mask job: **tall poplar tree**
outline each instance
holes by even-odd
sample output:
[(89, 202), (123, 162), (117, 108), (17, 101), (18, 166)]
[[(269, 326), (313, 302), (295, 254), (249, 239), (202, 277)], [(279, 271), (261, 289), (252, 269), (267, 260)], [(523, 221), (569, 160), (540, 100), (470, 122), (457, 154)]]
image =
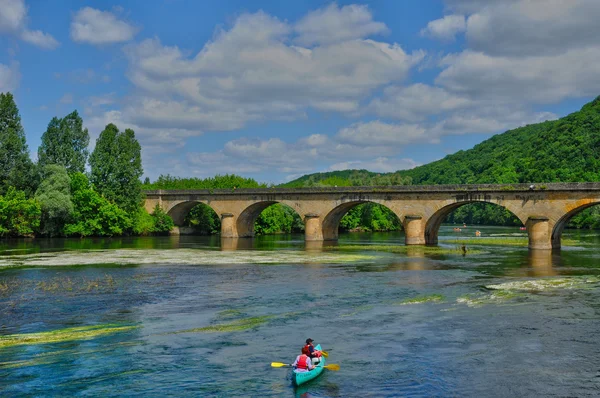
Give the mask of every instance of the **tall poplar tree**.
[(141, 148), (132, 129), (127, 129), (123, 132), (119, 132), (118, 127), (111, 123), (106, 126), (97, 140), (95, 148), (90, 157), (91, 174), (90, 181), (96, 190), (106, 198), (131, 214), (139, 208), (142, 197), (140, 177), (143, 173), (141, 158)]
[(28, 147), (26, 143), (26, 139), (20, 116), (12, 94), (10, 93), (0, 93), (0, 195), (5, 194), (10, 186), (14, 187), (25, 192), (30, 195), (35, 191), (37, 179), (34, 176), (34, 166), (29, 156)]
[(46, 131), (42, 137), (42, 142), (38, 150), (38, 162), (40, 167), (44, 167), (51, 164), (57, 164), (65, 167), (69, 173), (84, 172), (88, 154), (89, 135), (88, 130), (83, 128), (83, 121), (76, 110), (63, 118), (54, 117), (50, 122)]

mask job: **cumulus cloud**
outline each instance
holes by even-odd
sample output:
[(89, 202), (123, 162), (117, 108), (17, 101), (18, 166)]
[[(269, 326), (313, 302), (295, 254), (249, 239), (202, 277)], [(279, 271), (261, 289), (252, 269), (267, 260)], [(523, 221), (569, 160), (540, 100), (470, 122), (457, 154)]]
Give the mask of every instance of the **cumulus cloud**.
[(402, 86), (390, 86), (385, 88), (381, 97), (373, 99), (369, 105), (369, 110), (383, 117), (409, 121), (421, 121), (430, 116), (458, 109), (464, 108), (473, 104), (473, 100), (450, 92), (440, 87), (436, 87), (421, 83), (417, 83), (406, 87)]
[(59, 46), (59, 42), (52, 36), (39, 30), (29, 30), (27, 24), (27, 9), (24, 0), (0, 0), (0, 33), (7, 33), (16, 36), (29, 43), (44, 49), (53, 49)]
[(20, 75), (18, 65), (17, 63), (14, 63), (9, 66), (8, 65), (0, 64), (0, 92), (6, 92), (15, 90), (18, 86), (20, 79)]
[(294, 25), (294, 29), (298, 36), (295, 41), (301, 45), (309, 46), (315, 44), (329, 44), (348, 40), (361, 39), (372, 35), (388, 33), (388, 29), (384, 23), (373, 21), (373, 17), (370, 11), (366, 5), (357, 5), (353, 4), (340, 7), (334, 2), (330, 6), (309, 13)]
[[(158, 39), (149, 39), (135, 45), (128, 46), (125, 51), (129, 61), (129, 78), (141, 93), (129, 113), (136, 116), (136, 124), (153, 125), (180, 123), (181, 128), (192, 124), (205, 131), (237, 129), (252, 121), (281, 119), (288, 120), (304, 117), (308, 109), (326, 112), (352, 112), (358, 109), (361, 100), (383, 85), (403, 80), (411, 67), (423, 59), (423, 53), (408, 54), (398, 45), (366, 39), (339, 41), (310, 48), (291, 45), (292, 26), (263, 12), (241, 15), (229, 30), (219, 30), (212, 41), (208, 42), (194, 57), (188, 57), (179, 47), (162, 45)], [(160, 109), (171, 109), (170, 113)]]
[(393, 146), (397, 148), (407, 144), (426, 140), (425, 131), (424, 127), (414, 124), (388, 124), (377, 120), (369, 122), (359, 122), (340, 130), (336, 136), (340, 142), (347, 143), (363, 147), (374, 146)]
[(29, 43), (37, 46), (44, 49), (53, 49), (58, 47), (59, 43), (54, 37), (49, 34), (43, 32), (39, 30), (34, 31), (28, 30), (23, 30), (21, 33), (21, 39)]
[(466, 31), (466, 36), (471, 49), (493, 55), (506, 56), (535, 56), (544, 55), (553, 56), (577, 48), (592, 46), (597, 46), (600, 33), (600, 2), (596, 0), (523, 0), (511, 2), (494, 4), (480, 9), (468, 16)]
[(454, 40), (457, 33), (465, 32), (466, 28), (466, 21), (464, 15), (452, 14), (436, 20), (429, 22), (425, 28), (421, 31), (421, 35), (427, 36), (443, 40)]
[(124, 21), (119, 19), (112, 13), (107, 11), (103, 11), (89, 7), (84, 7), (77, 12), (73, 17), (70, 32), (72, 40), (77, 42), (88, 43), (96, 45), (124, 42), (131, 40), (137, 32), (136, 28)]
[(442, 63), (445, 68), (436, 79), (436, 83), (453, 92), (476, 99), (495, 99), (509, 102), (552, 103), (571, 97), (596, 96), (600, 91), (600, 68), (590, 67), (590, 65), (598, 65), (600, 61), (600, 46), (583, 49), (573, 49), (563, 54), (550, 56), (506, 57), (492, 56), (484, 53), (467, 50), (460, 53), (447, 56)]

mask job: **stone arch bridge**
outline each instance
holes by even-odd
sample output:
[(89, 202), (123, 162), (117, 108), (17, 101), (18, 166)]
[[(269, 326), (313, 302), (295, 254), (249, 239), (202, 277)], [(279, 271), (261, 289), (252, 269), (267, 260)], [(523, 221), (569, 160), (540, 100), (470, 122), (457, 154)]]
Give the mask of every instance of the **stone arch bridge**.
[(353, 207), (366, 202), (378, 203), (392, 210), (403, 224), (407, 245), (437, 244), (439, 227), (446, 216), (459, 207), (469, 203), (482, 202), (492, 203), (505, 208), (514, 214), (527, 228), (530, 249), (545, 249), (560, 248), (562, 232), (569, 219), (582, 210), (600, 203), (600, 183), (550, 183), (542, 184), (405, 186), (367, 187), (271, 188), (249, 189), (183, 190), (161, 190), (145, 191), (145, 207), (150, 213), (157, 204), (172, 217), (177, 226), (181, 226), (187, 213), (198, 203), (203, 203), (211, 207), (221, 218), (221, 238), (252, 237), (255, 220), (266, 207), (276, 203), (282, 203), (294, 209), (304, 221), (306, 241), (336, 240), (338, 236), (338, 225), (342, 217)]

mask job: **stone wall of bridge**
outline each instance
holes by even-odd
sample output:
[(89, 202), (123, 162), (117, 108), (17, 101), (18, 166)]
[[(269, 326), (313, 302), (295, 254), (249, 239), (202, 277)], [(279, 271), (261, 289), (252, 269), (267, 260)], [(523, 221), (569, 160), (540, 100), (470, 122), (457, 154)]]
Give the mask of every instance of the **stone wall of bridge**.
[(407, 245), (437, 244), (440, 225), (451, 212), (468, 203), (483, 202), (492, 203), (508, 209), (526, 226), (529, 236), (529, 247), (533, 249), (560, 248), (560, 238), (565, 225), (571, 217), (586, 208), (600, 203), (600, 183), (578, 183), (571, 184), (454, 185), (440, 186), (361, 187), (283, 189), (279, 188), (181, 191), (147, 191), (145, 206), (149, 212), (157, 204), (172, 217), (176, 225), (181, 226), (185, 217), (197, 203), (203, 203), (212, 208), (221, 218), (221, 237), (226, 238), (240, 238), (253, 236), (254, 221), (265, 208), (276, 203), (285, 204), (297, 212), (305, 223), (305, 240), (310, 241), (334, 240), (338, 238), (338, 226), (341, 219), (352, 207), (369, 202), (381, 204), (393, 211), (402, 223), (405, 231)]

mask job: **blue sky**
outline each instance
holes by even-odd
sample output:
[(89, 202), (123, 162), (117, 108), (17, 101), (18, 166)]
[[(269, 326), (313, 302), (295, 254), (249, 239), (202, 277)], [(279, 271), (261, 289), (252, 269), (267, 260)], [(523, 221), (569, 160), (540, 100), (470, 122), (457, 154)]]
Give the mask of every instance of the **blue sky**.
[(93, 142), (107, 123), (134, 130), (142, 146), (145, 175), (153, 179), (164, 173), (185, 177), (206, 177), (230, 172), (265, 182), (281, 182), (309, 173), (354, 168), (385, 172), (414, 167), (477, 144), (492, 135), (522, 125), (565, 116), (600, 94), (600, 2), (596, 0), (419, 0), (350, 2), (302, 1), (85, 1), (0, 0), (0, 92), (11, 91), (15, 94), (33, 159), (50, 118), (79, 110)]

